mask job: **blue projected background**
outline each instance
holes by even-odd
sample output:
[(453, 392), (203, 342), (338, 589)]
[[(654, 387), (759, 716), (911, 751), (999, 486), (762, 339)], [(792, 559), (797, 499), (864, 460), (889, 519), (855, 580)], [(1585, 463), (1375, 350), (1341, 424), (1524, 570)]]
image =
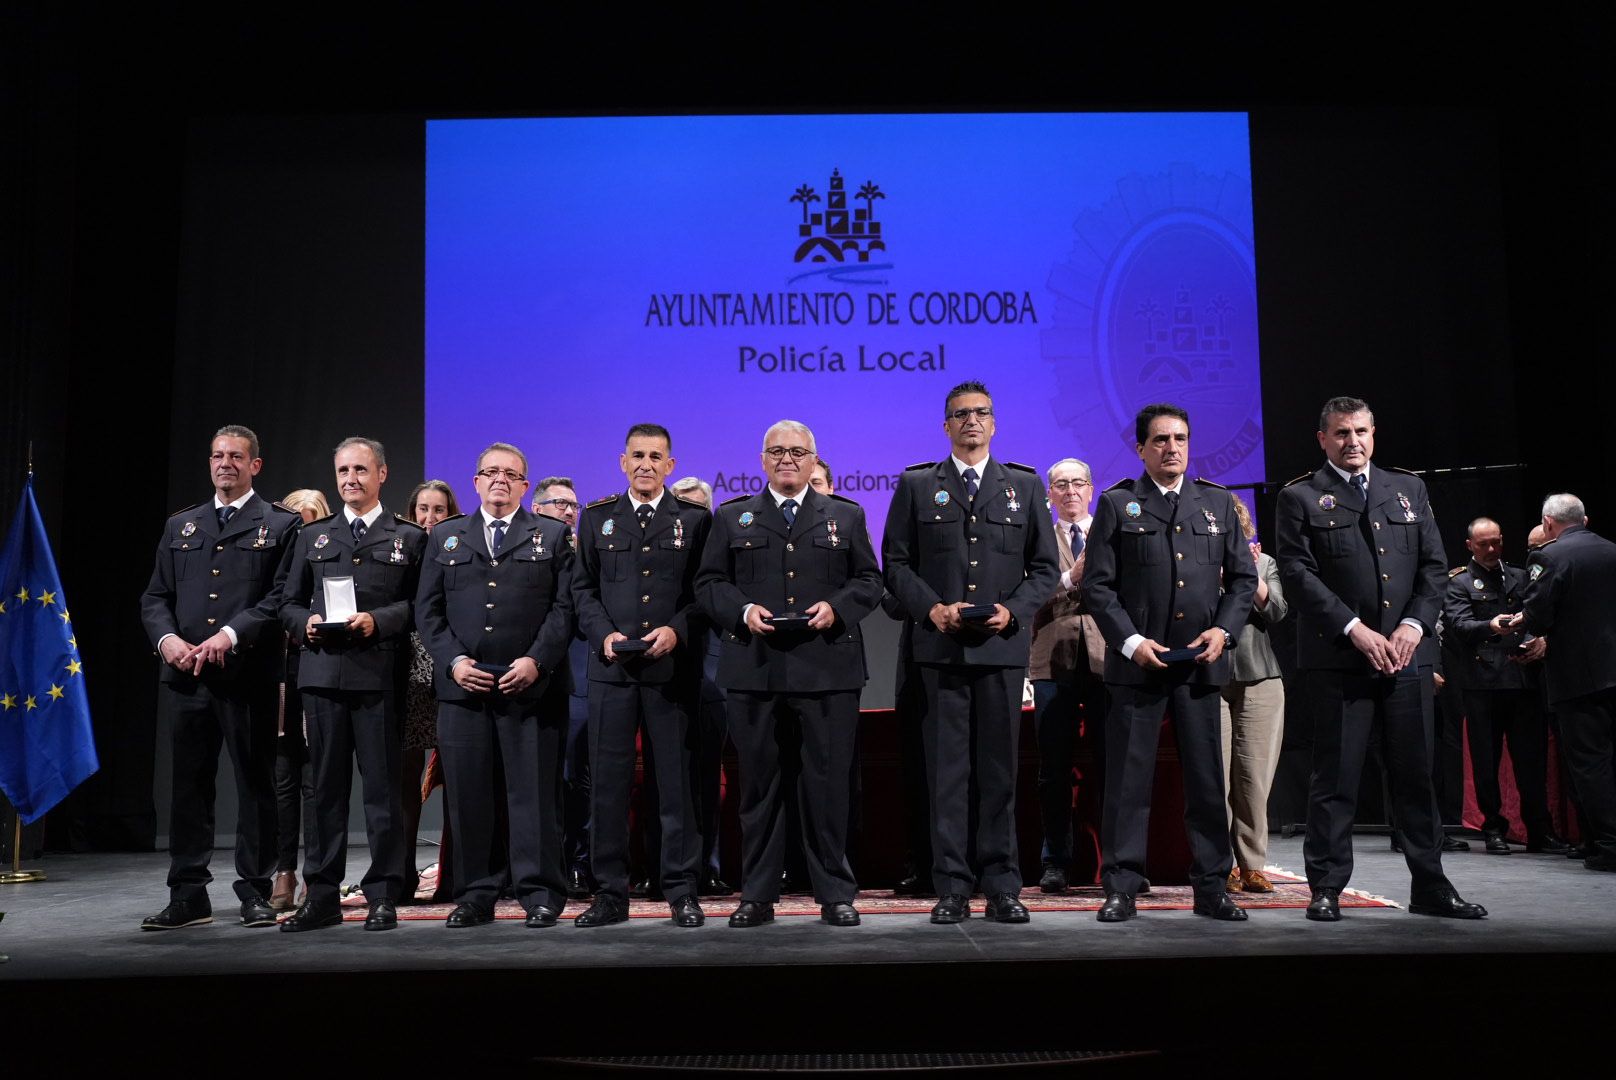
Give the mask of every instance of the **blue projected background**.
[(616, 462), (626, 427), (647, 420), (671, 429), (677, 477), (693, 473), (714, 484), (718, 501), (762, 488), (758, 451), (767, 426), (784, 417), (809, 424), (844, 493), (866, 505), (877, 546), (894, 478), (905, 466), (947, 455), (941, 417), (946, 389), (971, 377), (989, 384), (999, 418), (993, 456), (1043, 469), (1062, 456), (1088, 460), (1099, 487), (1142, 471), (1133, 449), (1132, 416), (1143, 403), (1172, 400), (1190, 410), (1192, 473), (1228, 484), (1261, 480), (1263, 453), (1247, 119), (1244, 114), (1045, 114), (545, 119), (430, 122), (427, 133), (426, 464), (469, 504), (476, 452), (492, 440), (512, 441), (528, 454), (532, 475), (571, 474), (586, 502), (624, 487)]

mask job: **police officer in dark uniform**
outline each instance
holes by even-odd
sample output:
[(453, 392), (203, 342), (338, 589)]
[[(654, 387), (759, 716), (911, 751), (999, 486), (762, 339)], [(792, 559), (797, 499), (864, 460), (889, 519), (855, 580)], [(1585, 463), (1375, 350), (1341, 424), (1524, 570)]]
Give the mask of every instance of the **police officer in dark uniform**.
[(554, 927), (567, 899), (563, 854), (563, 753), (568, 723), (569, 672), (566, 655), (575, 630), (570, 593), (576, 558), (564, 522), (522, 510), (520, 501), (528, 486), (526, 456), (512, 444), (495, 442), (480, 454), (474, 480), (481, 504), (477, 513), (438, 524), (431, 535), (417, 598), (417, 626), (432, 660), (439, 707), (439, 746), (455, 842), (457, 905), (445, 922), (452, 929), (490, 923), (506, 867), (495, 859), (495, 763), (502, 764), (509, 821), (509, 867), (512, 886), (530, 928)]
[[(282, 566), (281, 621), (287, 633), (304, 648), (297, 675), (305, 706), (315, 802), (315, 846), (305, 853), (306, 901), (280, 928), (286, 932), (308, 931), (341, 923), (339, 890), (346, 867), (349, 803), (354, 762), (360, 769), (371, 864), (360, 884), (370, 905), (365, 930), (389, 930), (397, 926), (396, 906), (403, 898), (406, 844), (398, 780), (401, 770), (403, 680), (407, 677), (412, 609), (427, 533), (413, 522), (389, 513), (378, 498), (387, 473), (384, 447), (375, 440), (353, 436), (337, 445), (334, 460), (337, 488), (344, 510), (304, 527)], [(341, 628), (331, 602), (344, 602), (342, 579), (350, 580), (354, 610)]]
[(161, 659), (160, 704), (170, 723), (173, 766), (170, 829), (169, 905), (142, 922), (142, 930), (166, 930), (211, 922), (208, 865), (214, 842), (214, 793), (221, 744), (232, 762), (237, 796), (236, 891), (243, 926), (272, 926), (276, 914), (267, 902), (276, 850), (276, 809), (273, 780), (282, 640), (270, 597), (281, 556), (301, 521), (297, 514), (264, 501), (253, 492), (253, 479), (262, 467), (257, 436), (245, 426), (221, 427), (212, 441), (209, 464), (216, 495), (211, 504), (200, 504), (171, 516), (159, 543), (152, 578), (140, 601), (142, 622)]
[(701, 654), (692, 651), (691, 617), (695, 609), (695, 575), (712, 519), (704, 507), (672, 495), (664, 485), (675, 464), (668, 430), (656, 424), (636, 424), (628, 430), (619, 463), (630, 485), (624, 493), (588, 503), (581, 515), (579, 565), (572, 589), (580, 626), (589, 648), (592, 866), (598, 885), (595, 903), (574, 921), (580, 927), (607, 925), (628, 919), (629, 802), (636, 755), (636, 735), (642, 731), (647, 775), (653, 777), (660, 823), (660, 886), (676, 925), (695, 928), (705, 921), (697, 897), (700, 839), (690, 781), (692, 724), (700, 688)]
[(1430, 751), (1433, 737), (1432, 676), (1446, 559), (1423, 481), (1409, 472), (1369, 467), (1374, 447), (1374, 418), (1363, 400), (1342, 396), (1325, 403), (1317, 438), (1328, 460), (1317, 472), (1291, 480), (1278, 497), (1278, 564), (1296, 621), (1297, 651), (1305, 698), (1314, 720), (1314, 763), (1304, 855), (1312, 895), (1306, 917), (1320, 922), (1340, 919), (1338, 895), (1352, 877), (1352, 831), (1360, 774), (1372, 731), (1378, 727), (1390, 778), (1395, 813), (1412, 879), (1410, 912), (1466, 919), (1486, 917), (1485, 908), (1462, 901), (1441, 867), (1442, 830), (1431, 778)]
[(1186, 482), (1190, 431), (1188, 413), (1176, 405), (1146, 405), (1136, 416), (1136, 450), (1146, 467), (1143, 477), (1119, 482), (1101, 495), (1087, 548), (1086, 598), (1107, 645), (1104, 677), (1108, 690), (1106, 786), (1102, 818), (1102, 880), (1108, 897), (1097, 915), (1101, 922), (1120, 922), (1135, 916), (1135, 896), (1144, 881), (1151, 789), (1164, 710), (1171, 713), (1182, 769), (1195, 913), (1226, 921), (1243, 921), (1247, 914), (1228, 897), (1225, 886), (1233, 862), (1222, 760), (1219, 688), (1229, 680), (1229, 659), (1222, 654), (1235, 646), (1256, 591), (1256, 566), (1246, 550), (1230, 492), (1205, 480)]
[(866, 677), (860, 623), (881, 601), (881, 578), (861, 506), (840, 496), (823, 496), (808, 486), (816, 450), (812, 431), (796, 421), (782, 420), (766, 432), (761, 457), (769, 485), (762, 493), (730, 500), (717, 509), (696, 582), (701, 606), (722, 638), (718, 683), (725, 690), (729, 734), (739, 757), (743, 862), (742, 901), (729, 921), (732, 927), (751, 927), (770, 921), (780, 892), (785, 850), (784, 799), (798, 800), (802, 845), (823, 922), (839, 926), (858, 925), (857, 884), (846, 855), (851, 805), (851, 771), (856, 746), (859, 695)]
[[(889, 512), (883, 546), (886, 587), (897, 598), (911, 624), (909, 639), (923, 715), (921, 724), (932, 809), (933, 882), (939, 897), (931, 916), (933, 923), (957, 923), (969, 916), (968, 896), (979, 886), (988, 894), (987, 918), (1005, 922), (1027, 922), (1028, 913), (1018, 898), (1021, 886), (1014, 804), (1022, 689), (1035, 613), (1060, 580), (1057, 548), (1042, 482), (1035, 470), (988, 456), (995, 425), (991, 398), (983, 384), (972, 381), (955, 386), (946, 397), (943, 425), (953, 447), (950, 459), (911, 467), (901, 475)], [(991, 609), (991, 616), (966, 620), (970, 608)]]
[(1557, 714), (1564, 753), (1578, 796), (1586, 837), (1584, 866), (1591, 871), (1616, 872), (1616, 780), (1613, 776), (1613, 732), (1616, 728), (1616, 576), (1616, 544), (1586, 529), (1586, 512), (1581, 500), (1567, 492), (1550, 495), (1543, 504), (1542, 527), (1549, 541), (1530, 555), (1523, 611), (1511, 628), (1537, 636), (1552, 635), (1544, 658), (1549, 702)]
[(1534, 666), (1524, 663), (1520, 653), (1524, 635), (1510, 626), (1524, 599), (1525, 570), (1502, 561), (1503, 541), (1500, 525), (1482, 516), (1468, 525), (1466, 545), (1473, 558), (1450, 573), (1444, 601), (1444, 643), (1448, 645), (1450, 689), (1456, 681), (1461, 692), (1477, 802), (1482, 814), (1486, 852), (1509, 855), (1508, 821), (1503, 814), (1498, 772), (1506, 735), (1519, 796), (1521, 817), (1527, 832), (1528, 850), (1564, 854), (1570, 846), (1554, 833), (1547, 798), (1547, 728)]

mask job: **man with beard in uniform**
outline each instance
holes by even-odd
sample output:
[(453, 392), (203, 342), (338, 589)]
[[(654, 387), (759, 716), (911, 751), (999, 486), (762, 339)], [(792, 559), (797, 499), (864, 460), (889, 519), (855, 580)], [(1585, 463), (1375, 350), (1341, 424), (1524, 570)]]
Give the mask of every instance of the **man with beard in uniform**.
[(141, 620), (162, 661), (159, 704), (170, 723), (172, 764), (169, 905), (142, 922), (142, 930), (168, 930), (211, 922), (208, 863), (213, 849), (215, 781), (221, 744), (230, 756), (237, 794), (236, 891), (243, 926), (270, 926), (277, 916), (269, 904), (270, 876), (276, 856), (276, 806), (273, 788), (278, 682), (283, 643), (272, 605), (260, 605), (271, 594), (282, 555), (301, 521), (297, 514), (265, 502), (252, 489), (262, 465), (257, 436), (245, 426), (226, 425), (213, 438), (209, 461), (215, 498), (171, 516), (159, 544), (153, 575), (141, 601)]
[(1372, 732), (1378, 728), (1391, 787), (1392, 800), (1412, 879), (1410, 912), (1463, 919), (1484, 918), (1485, 908), (1463, 901), (1446, 877), (1441, 866), (1442, 829), (1431, 778), (1433, 666), (1446, 560), (1424, 483), (1410, 472), (1370, 466), (1376, 429), (1368, 405), (1358, 398), (1336, 397), (1322, 407), (1317, 439), (1328, 460), (1314, 473), (1294, 479), (1278, 493), (1278, 562), (1296, 621), (1297, 651), (1305, 698), (1314, 722), (1314, 762), (1304, 855), (1312, 896), (1305, 915), (1315, 921), (1339, 921), (1339, 893), (1350, 881), (1353, 862), (1352, 831), (1361, 771)]
[(654, 779), (659, 825), (660, 888), (679, 927), (698, 927), (706, 921), (696, 895), (701, 844), (690, 781), (691, 726), (700, 693), (701, 654), (691, 648), (695, 575), (712, 519), (705, 507), (670, 494), (664, 483), (676, 464), (668, 431), (659, 425), (641, 423), (629, 428), (619, 463), (629, 483), (626, 492), (589, 503), (580, 517), (578, 571), (572, 588), (579, 624), (589, 651), (589, 740), (591, 763), (591, 853), (598, 886), (594, 904), (574, 920), (577, 927), (605, 926), (628, 919), (629, 801), (636, 757), (636, 736), (642, 732), (646, 772)]
[(728, 730), (740, 761), (743, 862), (742, 901), (729, 921), (732, 927), (754, 927), (772, 920), (781, 885), (785, 844), (783, 799), (797, 799), (803, 848), (822, 921), (835, 926), (856, 926), (861, 919), (853, 903), (858, 887), (846, 855), (850, 802), (850, 772), (856, 747), (859, 695), (865, 680), (860, 622), (881, 600), (881, 577), (860, 506), (840, 496), (822, 496), (808, 485), (815, 454), (814, 434), (801, 423), (782, 419), (766, 432), (760, 457), (769, 483), (763, 492), (730, 500), (718, 507), (696, 582), (701, 605), (723, 640), (718, 682), (727, 693)]
[[(342, 512), (304, 527), (284, 562), (280, 616), (287, 633), (304, 648), (297, 677), (305, 705), (315, 804), (315, 847), (305, 853), (306, 900), (280, 927), (284, 933), (310, 931), (342, 922), (338, 893), (346, 867), (349, 803), (354, 762), (360, 770), (371, 865), (360, 883), (370, 906), (364, 929), (387, 931), (397, 927), (396, 906), (403, 896), (407, 841), (401, 826), (402, 686), (408, 668), (413, 604), (427, 533), (410, 520), (390, 514), (378, 498), (387, 473), (384, 447), (375, 440), (352, 436), (336, 446), (334, 464)], [(345, 618), (328, 606), (345, 592), (355, 607)]]
[(417, 626), (432, 660), (439, 707), (439, 746), (455, 842), (457, 905), (445, 921), (448, 928), (468, 928), (491, 923), (506, 867), (495, 858), (495, 768), (502, 768), (508, 821), (510, 882), (530, 929), (554, 927), (567, 899), (563, 857), (562, 754), (566, 737), (569, 678), (567, 651), (575, 630), (569, 590), (576, 559), (563, 521), (523, 511), (521, 501), (528, 486), (526, 455), (510, 443), (493, 442), (479, 456), (473, 480), (481, 502), (477, 513), (440, 523), (432, 532), (417, 597)]
[(987, 919), (1022, 924), (1030, 918), (1022, 902), (1014, 803), (1022, 692), (1034, 615), (1060, 580), (1057, 548), (1043, 484), (1034, 470), (989, 456), (996, 425), (992, 400), (983, 383), (972, 381), (956, 386), (946, 395), (943, 426), (951, 446), (950, 459), (908, 468), (901, 476), (889, 511), (883, 549), (887, 589), (897, 598), (911, 624), (909, 638), (924, 713), (921, 724), (932, 808), (933, 881), (939, 897), (930, 917), (935, 924), (954, 924), (970, 916), (969, 895), (979, 886), (988, 894)]

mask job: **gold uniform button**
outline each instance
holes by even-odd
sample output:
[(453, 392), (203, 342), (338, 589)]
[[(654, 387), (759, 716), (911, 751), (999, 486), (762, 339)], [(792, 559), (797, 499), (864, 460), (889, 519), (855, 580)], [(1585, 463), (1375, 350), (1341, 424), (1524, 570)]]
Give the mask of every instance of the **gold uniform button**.
[(786, 575), (788, 579), (794, 579), (795, 575), (795, 571), (793, 570), (791, 571), (787, 571)]
[(793, 543), (788, 542), (786, 546), (786, 552), (794, 552), (795, 548)]
[(1383, 572), (1382, 577), (1382, 581), (1390, 581), (1389, 574), (1384, 574)]
[(497, 582), (492, 580), (488, 582), (488, 587), (492, 588), (497, 587)]
[(796, 598), (793, 596), (786, 597), (786, 602), (788, 606), (794, 606), (796, 602)]
[(488, 610), (492, 610), (496, 606), (491, 602), (485, 605)]
[(753, 546), (751, 541), (749, 540), (744, 543), (745, 548), (750, 548)]
[[(499, 565), (499, 561), (496, 559), (490, 559), (490, 567), (496, 567)], [(355, 560), (357, 564), (358, 560)]]
[(643, 553), (647, 553), (651, 550), (649, 546), (642, 546), (641, 551)]
[(967, 585), (967, 589), (969, 592), (973, 592), (977, 590), (977, 585), (973, 583)]
[(648, 621), (642, 621), (641, 626), (642, 629), (649, 629), (650, 625)]
[(1331, 527), (1334, 527), (1336, 523), (1334, 520), (1330, 520), (1327, 524)]
[(1375, 530), (1379, 530), (1382, 526), (1381, 522), (1377, 520), (1372, 522), (1372, 526)]
[(1386, 549), (1382, 548), (1377, 548), (1378, 554), (1382, 555), (1386, 555)]
[(1175, 621), (1179, 621), (1183, 620), (1185, 616), (1184, 612), (1180, 611), (1175, 613), (1174, 617)]
[(352, 560), (353, 565), (357, 566), (361, 565), (362, 559), (356, 556)]
[(973, 544), (977, 542), (977, 537), (968, 537), (968, 542)]
[(976, 523), (977, 519), (976, 515), (972, 514), (969, 518), (970, 523)]
[(190, 545), (187, 543), (182, 543), (182, 550), (188, 550)]
[(935, 514), (934, 516), (934, 520), (942, 520), (942, 518), (940, 514)]
[(1185, 582), (1181, 579), (1176, 582), (1177, 587), (1181, 589), (1185, 587)]
[(485, 632), (493, 632), (494, 627), (490, 626), (485, 626)]
[(969, 560), (969, 567), (975, 568), (978, 564), (978, 560)]
[(641, 603), (649, 603), (650, 599), (649, 593), (641, 596)]
[(209, 626), (216, 625), (217, 620), (213, 618), (208, 618), (206, 621)]
[(648, 577), (651, 573), (651, 569), (642, 569), (641, 571), (642, 577)]
[(1184, 554), (1181, 552), (1175, 552), (1175, 559), (1180, 561), (1184, 559)]
[(210, 571), (211, 575), (216, 577), (221, 575), (221, 569), (215, 568)]
[(608, 550), (615, 550), (615, 543), (608, 543)]
[(1389, 609), (1391, 605), (1389, 601), (1383, 601), (1383, 608)]
[(1182, 525), (1174, 525), (1174, 533), (1182, 533)]

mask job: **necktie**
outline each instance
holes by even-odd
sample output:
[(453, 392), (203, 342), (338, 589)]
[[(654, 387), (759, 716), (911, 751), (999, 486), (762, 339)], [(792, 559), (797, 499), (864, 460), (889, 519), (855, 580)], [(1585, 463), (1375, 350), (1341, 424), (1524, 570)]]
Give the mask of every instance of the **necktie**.
[(1179, 503), (1179, 492), (1175, 491), (1169, 491), (1165, 493), (1165, 497), (1169, 505), (1170, 515), (1170, 520), (1176, 520), (1176, 514)]
[(973, 502), (979, 489), (978, 478), (978, 474), (974, 468), (967, 468), (961, 473), (962, 477), (965, 482), (965, 488), (968, 500)]
[(1074, 558), (1081, 554), (1084, 549), (1085, 541), (1081, 529), (1074, 523), (1070, 526), (1071, 534), (1071, 550)]
[(366, 534), (367, 530), (367, 526), (362, 518), (356, 518), (352, 520), (351, 529), (354, 540), (357, 542), (362, 540)]
[(228, 506), (221, 507), (216, 511), (219, 527), (221, 531), (225, 528), (230, 519), (236, 514), (236, 507)]
[(492, 541), (491, 554), (497, 554), (502, 545), (507, 527), (507, 522), (497, 518), (491, 525)]
[(781, 503), (781, 509), (789, 530), (794, 524), (796, 510), (798, 505), (796, 500), (788, 498)]
[(636, 512), (639, 523), (642, 530), (648, 526), (653, 514), (653, 509), (649, 504), (645, 504), (638, 507)]
[(1362, 473), (1352, 476), (1352, 483), (1359, 497), (1367, 506), (1367, 477)]

